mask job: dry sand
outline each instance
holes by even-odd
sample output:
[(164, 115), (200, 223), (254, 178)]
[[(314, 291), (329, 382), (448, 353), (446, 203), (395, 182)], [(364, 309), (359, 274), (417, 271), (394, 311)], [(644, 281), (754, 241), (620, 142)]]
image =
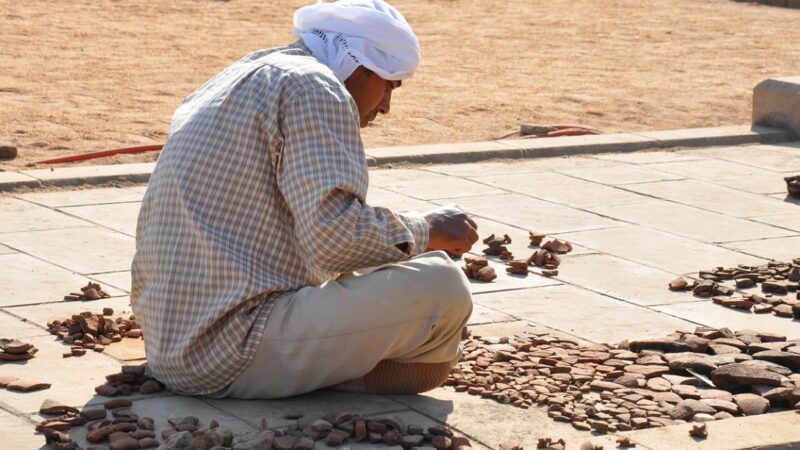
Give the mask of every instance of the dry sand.
[[(394, 0), (419, 35), (423, 51), (421, 70), (394, 97), (392, 114), (363, 131), (366, 147), (393, 145), (490, 140), (516, 130), (520, 123), (577, 124), (612, 132), (726, 125), (749, 123), (752, 88), (765, 77), (800, 75), (800, 10), (721, 0)], [(6, 164), (21, 165), (44, 158), (124, 146), (164, 143), (171, 115), (182, 99), (218, 71), (250, 51), (291, 42), (291, 12), (312, 0), (152, 1), (136, 0), (32, 1), (0, 0), (0, 139), (17, 143), (21, 156)], [(119, 158), (113, 161), (150, 160), (152, 156)]]

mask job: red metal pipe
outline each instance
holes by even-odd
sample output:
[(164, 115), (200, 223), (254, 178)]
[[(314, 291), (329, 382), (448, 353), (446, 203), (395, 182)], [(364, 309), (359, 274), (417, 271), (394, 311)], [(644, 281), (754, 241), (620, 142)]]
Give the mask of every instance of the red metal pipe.
[(159, 144), (153, 145), (132, 147), (113, 149), (68, 156), (35, 162), (35, 164), (55, 164), (82, 161), (122, 154), (134, 154), (152, 151), (159, 151), (163, 148), (163, 144)]

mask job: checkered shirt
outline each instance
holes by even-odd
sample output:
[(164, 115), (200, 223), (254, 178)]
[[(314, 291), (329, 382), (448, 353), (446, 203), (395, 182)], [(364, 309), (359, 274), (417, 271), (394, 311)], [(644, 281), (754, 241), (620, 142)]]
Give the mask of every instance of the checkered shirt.
[(359, 128), (357, 106), (344, 86), (327, 67), (318, 62), (300, 41), (288, 46), (254, 52), (225, 69), (188, 97), (175, 112), (168, 138), (149, 183), (138, 218), (136, 251), (132, 266), (132, 307), (144, 330), (147, 361), (154, 376), (178, 393), (201, 395), (217, 392), (236, 379), (254, 357), (276, 298), (306, 286), (316, 286), (356, 269), (405, 260), (427, 249), (428, 227), (423, 218), (367, 205), (368, 171)]

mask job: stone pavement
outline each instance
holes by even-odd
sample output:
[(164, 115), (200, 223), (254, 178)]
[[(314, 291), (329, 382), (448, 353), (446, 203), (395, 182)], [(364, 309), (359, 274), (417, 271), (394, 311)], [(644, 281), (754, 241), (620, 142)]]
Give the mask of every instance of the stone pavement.
[[(544, 279), (535, 268), (528, 277), (506, 275), (501, 262), (493, 262), (499, 275), (494, 283), (473, 283), (475, 309), (469, 325), (473, 334), (502, 336), (539, 328), (596, 343), (653, 336), (702, 325), (768, 330), (800, 339), (800, 322), (726, 309), (688, 294), (667, 291), (666, 284), (678, 275), (695, 275), (699, 269), (766, 262), (769, 258), (788, 260), (800, 256), (800, 203), (786, 198), (783, 176), (800, 173), (800, 142), (572, 157), (421, 166), (372, 170), (368, 203), (398, 210), (422, 210), (454, 202), (476, 217), (481, 236), (507, 233), (514, 239), (510, 248), (518, 258), (529, 257), (528, 229), (571, 241), (576, 249), (564, 258), (557, 277)], [(52, 382), (52, 389), (26, 394), (0, 390), (0, 431), (5, 449), (39, 448), (45, 440), (32, 432), (42, 400), (50, 397), (78, 407), (104, 401), (92, 390), (123, 363), (143, 362), (144, 354), (140, 341), (129, 340), (108, 346), (105, 353), (62, 359), (65, 347), (46, 332), (46, 321), (87, 310), (98, 312), (106, 305), (118, 312), (129, 311), (130, 262), (133, 255), (136, 217), (145, 186), (5, 194), (0, 199), (0, 337), (25, 338), (41, 350), (28, 362), (0, 364), (0, 375), (24, 375)], [(167, 417), (192, 414), (207, 424), (212, 418), (236, 430), (255, 428), (266, 417), (271, 426), (289, 425), (282, 413), (291, 408), (318, 415), (342, 410), (427, 425), (442, 421), (473, 440), (475, 448), (496, 448), (506, 442), (533, 448), (541, 435), (564, 437), (573, 449), (593, 435), (550, 420), (542, 407), (524, 410), (441, 388), (420, 396), (369, 396), (324, 392), (278, 401), (213, 400), (160, 394), (134, 396), (136, 411), (165, 422)], [(671, 435), (665, 430), (637, 431), (640, 448), (743, 448), (787, 442), (786, 433), (753, 434), (765, 419), (753, 417), (713, 423), (712, 427), (730, 427), (702, 443), (691, 439), (683, 432)], [(83, 303), (61, 301), (63, 296), (90, 281), (100, 282), (113, 298)], [(795, 433), (800, 427), (800, 416), (794, 414), (777, 423), (793, 423)], [(744, 435), (739, 424), (743, 419), (756, 424)]]

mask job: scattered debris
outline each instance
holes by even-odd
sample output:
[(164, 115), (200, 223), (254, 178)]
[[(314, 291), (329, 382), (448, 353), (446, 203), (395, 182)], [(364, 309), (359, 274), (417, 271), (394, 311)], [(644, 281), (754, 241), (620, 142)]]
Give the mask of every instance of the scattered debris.
[(62, 320), (53, 320), (47, 324), (50, 333), (66, 344), (71, 346), (70, 351), (62, 353), (62, 357), (81, 356), (86, 355), (86, 350), (92, 350), (96, 352), (103, 352), (108, 345), (121, 341), (124, 337), (136, 339), (142, 339), (142, 330), (134, 315), (130, 315), (127, 319), (122, 317), (113, 319), (109, 316), (114, 313), (111, 308), (105, 308), (102, 314), (85, 311)]
[[(800, 319), (800, 292), (797, 292), (800, 285), (800, 258), (796, 258), (791, 262), (770, 261), (766, 264), (758, 266), (739, 265), (731, 268), (719, 267), (698, 273), (698, 281), (689, 282), (684, 277), (679, 277), (669, 283), (669, 289), (675, 291), (692, 290), (696, 297), (711, 298), (713, 302), (725, 307), (749, 311), (758, 314), (773, 314), (778, 317)], [(760, 283), (761, 294), (743, 291), (758, 287)], [(726, 286), (724, 282), (730, 282), (736, 287)], [(795, 298), (789, 296), (796, 292)], [(741, 296), (734, 296), (738, 292)]]
[(475, 279), (486, 282), (490, 282), (497, 278), (496, 272), (489, 264), (487, 259), (479, 256), (473, 256), (465, 255), (464, 258), (465, 265), (462, 269), (468, 278)]
[(539, 332), (509, 337), (489, 337), (473, 336), (462, 341), (463, 355), (445, 383), (457, 390), (523, 408), (529, 408), (535, 404), (547, 406), (549, 418), (570, 424), (576, 429), (603, 434), (669, 425), (689, 421), (703, 422), (741, 415), (761, 414), (773, 408), (800, 407), (800, 340), (790, 341), (776, 333), (741, 330), (735, 333), (725, 328), (698, 327), (694, 332), (680, 331), (661, 338), (635, 340), (617, 345), (581, 345), (574, 341)]
[(18, 361), (31, 359), (39, 351), (36, 347), (29, 343), (27, 343), (14, 339), (0, 339), (0, 361)]
[(483, 243), (489, 246), (482, 252), (487, 255), (497, 256), (501, 259), (506, 260), (513, 260), (513, 255), (505, 245), (512, 242), (511, 238), (506, 233), (502, 238), (498, 238), (493, 234), (483, 240)]
[(788, 195), (800, 199), (800, 174), (795, 176), (785, 177), (784, 179), (787, 185)]
[(65, 301), (87, 301), (98, 300), (104, 298), (111, 298), (110, 294), (105, 292), (98, 283), (89, 282), (86, 286), (80, 288), (81, 293), (77, 293), (73, 292), (63, 297)]

